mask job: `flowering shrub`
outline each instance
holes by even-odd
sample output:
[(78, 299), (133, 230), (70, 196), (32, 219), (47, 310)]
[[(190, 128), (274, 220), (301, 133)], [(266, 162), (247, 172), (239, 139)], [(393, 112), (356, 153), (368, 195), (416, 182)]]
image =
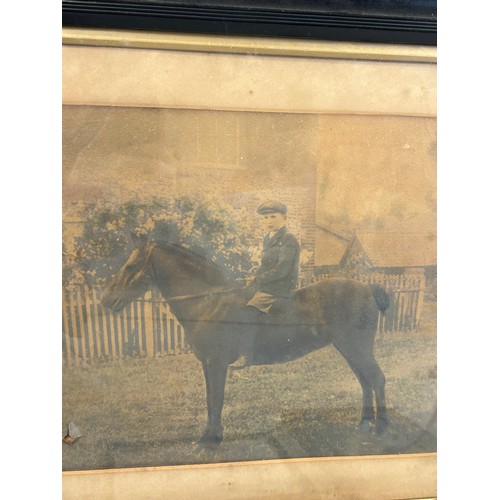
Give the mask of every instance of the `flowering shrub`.
[(82, 215), (83, 227), (82, 233), (74, 237), (70, 245), (74, 250), (71, 256), (67, 250), (68, 241), (62, 251), (68, 258), (64, 259), (63, 278), (65, 285), (78, 284), (101, 284), (117, 271), (132, 250), (131, 233), (143, 235), (155, 241), (181, 244), (200, 254), (218, 265), (234, 278), (248, 274), (255, 262), (257, 249), (249, 245), (245, 236), (249, 230), (246, 226), (246, 215), (218, 199), (182, 197), (175, 198), (155, 198), (149, 203), (134, 202), (130, 201), (120, 205), (101, 203), (86, 206)]

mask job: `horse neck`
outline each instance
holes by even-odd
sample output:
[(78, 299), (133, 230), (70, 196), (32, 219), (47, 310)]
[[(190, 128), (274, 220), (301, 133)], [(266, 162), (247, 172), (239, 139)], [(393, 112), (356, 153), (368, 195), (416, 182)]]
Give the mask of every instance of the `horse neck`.
[[(164, 297), (167, 301), (171, 297), (175, 297), (207, 293), (217, 287), (230, 286), (227, 282), (221, 278), (221, 275), (211, 268), (212, 264), (208, 263), (198, 262), (200, 268), (198, 270), (196, 265), (189, 261), (189, 256), (167, 251), (158, 247), (152, 254), (151, 261), (154, 272), (154, 283)], [(187, 300), (183, 301), (171, 301), (170, 306), (172, 311), (181, 321), (181, 318), (192, 318), (194, 313), (194, 309), (199, 307), (199, 301), (195, 300)]]

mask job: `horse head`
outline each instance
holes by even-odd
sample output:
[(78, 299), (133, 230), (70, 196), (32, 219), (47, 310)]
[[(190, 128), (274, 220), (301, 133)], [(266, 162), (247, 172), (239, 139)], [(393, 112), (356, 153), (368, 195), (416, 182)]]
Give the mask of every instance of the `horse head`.
[(132, 301), (146, 292), (151, 284), (151, 255), (154, 248), (154, 243), (146, 239), (133, 234), (132, 237), (135, 247), (125, 263), (119, 270), (105, 289), (101, 301), (104, 306), (114, 311), (120, 311)]

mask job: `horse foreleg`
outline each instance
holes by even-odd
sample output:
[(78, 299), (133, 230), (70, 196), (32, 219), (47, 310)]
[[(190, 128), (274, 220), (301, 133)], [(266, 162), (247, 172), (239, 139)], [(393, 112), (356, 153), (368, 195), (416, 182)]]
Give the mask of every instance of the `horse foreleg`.
[(227, 371), (227, 364), (216, 361), (209, 361), (203, 362), (203, 367), (206, 385), (206, 397), (208, 418), (205, 430), (200, 441), (203, 445), (217, 446), (223, 440), (223, 429), (221, 421), (224, 399), (224, 395)]

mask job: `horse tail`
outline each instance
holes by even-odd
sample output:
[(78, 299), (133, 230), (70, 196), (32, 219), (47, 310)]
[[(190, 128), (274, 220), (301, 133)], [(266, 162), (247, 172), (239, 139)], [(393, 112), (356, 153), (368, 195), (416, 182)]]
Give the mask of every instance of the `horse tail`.
[(383, 287), (378, 284), (374, 283), (369, 285), (378, 307), (383, 314), (389, 308), (390, 302), (389, 296)]

